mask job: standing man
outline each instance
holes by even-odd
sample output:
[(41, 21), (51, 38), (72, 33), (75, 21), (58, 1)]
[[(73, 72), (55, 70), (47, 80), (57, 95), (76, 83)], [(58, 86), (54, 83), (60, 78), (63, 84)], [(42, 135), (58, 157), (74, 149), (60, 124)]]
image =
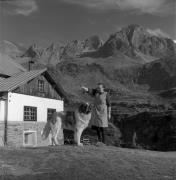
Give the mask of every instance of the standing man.
[(94, 103), (92, 123), (92, 128), (95, 129), (96, 129), (97, 133), (98, 139), (100, 142), (105, 143), (105, 138), (104, 129), (108, 127), (108, 119), (112, 118), (111, 117), (111, 110), (109, 94), (108, 93), (104, 91), (104, 85), (101, 83), (99, 83), (96, 89), (89, 89), (83, 86), (82, 88), (84, 91), (85, 92), (94, 97)]

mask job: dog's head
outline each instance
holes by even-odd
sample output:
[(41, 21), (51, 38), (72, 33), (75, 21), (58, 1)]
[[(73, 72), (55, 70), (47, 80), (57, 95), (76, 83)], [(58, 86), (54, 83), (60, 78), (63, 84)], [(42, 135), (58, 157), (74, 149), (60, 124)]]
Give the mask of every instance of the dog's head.
[(78, 109), (79, 111), (79, 113), (89, 114), (91, 112), (92, 108), (91, 109), (91, 104), (87, 103), (81, 103)]

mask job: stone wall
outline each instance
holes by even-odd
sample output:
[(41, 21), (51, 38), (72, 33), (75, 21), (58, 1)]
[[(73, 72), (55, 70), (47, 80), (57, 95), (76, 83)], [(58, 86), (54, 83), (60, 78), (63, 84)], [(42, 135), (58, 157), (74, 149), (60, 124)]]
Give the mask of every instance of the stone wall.
[[(43, 128), (46, 123), (44, 122), (8, 122), (7, 127), (7, 137), (6, 135), (7, 141), (7, 145), (10, 146), (19, 146), (17, 147), (23, 146), (23, 132), (26, 130), (32, 130), (37, 132), (37, 146), (45, 146), (49, 145), (49, 139), (47, 138), (46, 140), (42, 140), (41, 136), (41, 132)], [(4, 141), (4, 123), (0, 123), (0, 135), (2, 140)]]
[(0, 122), (0, 146), (4, 146), (4, 122)]

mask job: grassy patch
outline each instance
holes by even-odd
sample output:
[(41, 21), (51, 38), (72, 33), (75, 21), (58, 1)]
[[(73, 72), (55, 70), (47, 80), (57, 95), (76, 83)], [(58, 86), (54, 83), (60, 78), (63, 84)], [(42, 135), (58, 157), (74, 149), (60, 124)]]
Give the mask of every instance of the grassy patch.
[(110, 180), (133, 180), (137, 179), (146, 180), (162, 180), (169, 179), (173, 180), (176, 179), (176, 152), (159, 152), (139, 150), (118, 148), (109, 146), (101, 146), (103, 147), (89, 146), (80, 147), (72, 146), (59, 146), (55, 147), (30, 148), (26, 149), (22, 148), (16, 149), (6, 148), (0, 149), (0, 179), (19, 179), (17, 180), (25, 179), (40, 180), (57, 179), (70, 180), (68, 179), (77, 180), (95, 180)]

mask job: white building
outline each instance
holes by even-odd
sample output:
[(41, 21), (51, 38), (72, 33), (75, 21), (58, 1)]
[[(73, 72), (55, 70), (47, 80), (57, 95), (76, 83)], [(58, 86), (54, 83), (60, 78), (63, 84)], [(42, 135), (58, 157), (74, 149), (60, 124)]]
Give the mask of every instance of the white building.
[(49, 141), (48, 139), (44, 141), (41, 138), (41, 131), (46, 123), (48, 119), (54, 111), (63, 111), (64, 107), (64, 102), (63, 97), (66, 101), (65, 91), (55, 82), (46, 69), (40, 70), (35, 70), (18, 73), (17, 75), (1, 80), (0, 81), (0, 145), (2, 146), (6, 145), (15, 146), (41, 146), (48, 145)]

